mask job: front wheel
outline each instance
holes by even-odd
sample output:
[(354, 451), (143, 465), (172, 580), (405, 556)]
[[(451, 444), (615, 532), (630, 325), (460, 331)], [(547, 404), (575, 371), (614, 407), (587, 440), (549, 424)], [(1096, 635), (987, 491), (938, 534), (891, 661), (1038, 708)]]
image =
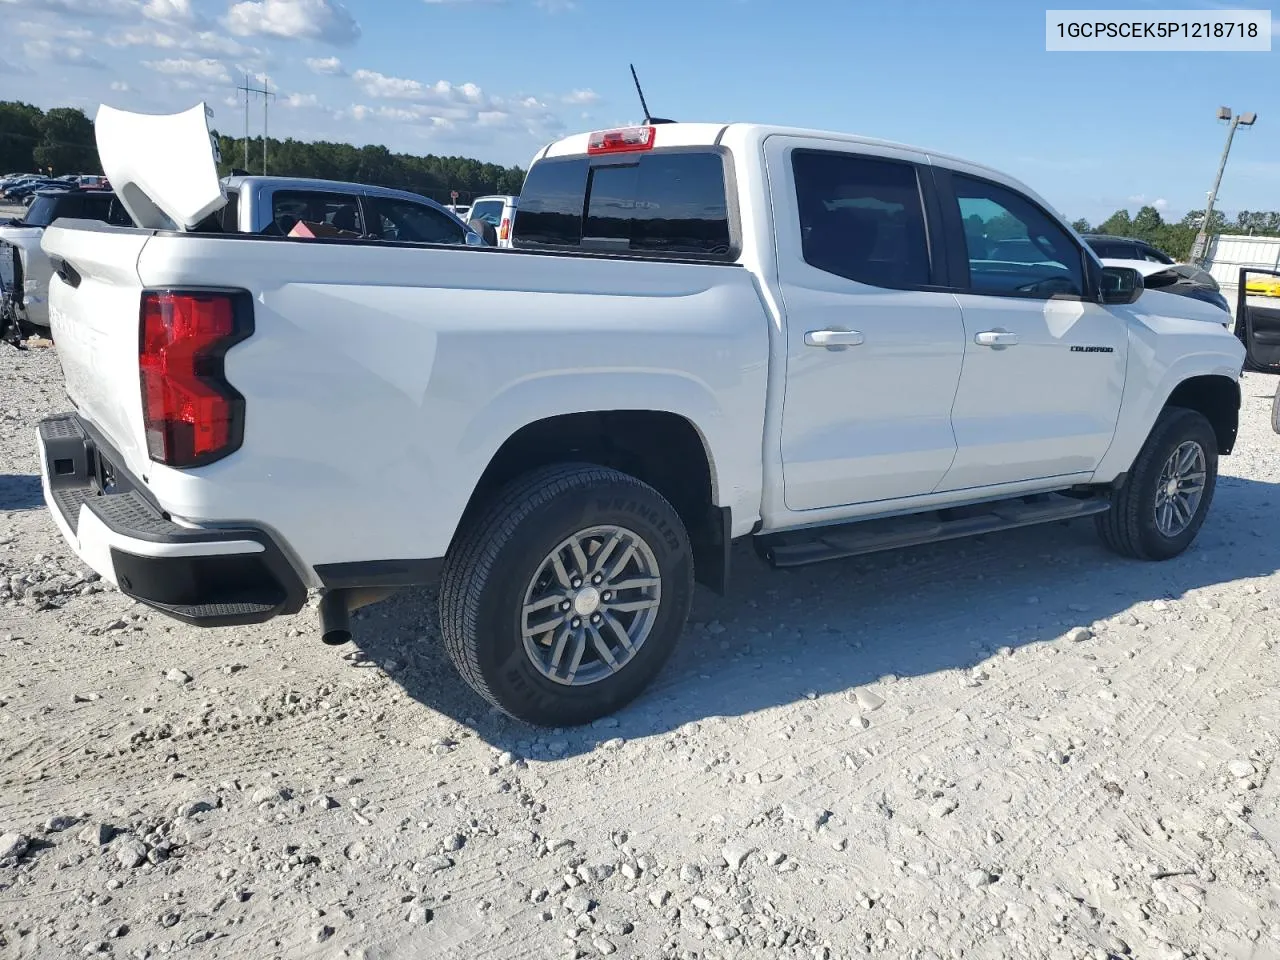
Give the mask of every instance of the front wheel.
[(1165, 560), (1181, 554), (1195, 538), (1205, 518), (1215, 490), (1218, 462), (1217, 438), (1210, 423), (1199, 411), (1171, 406), (1163, 410), (1126, 479), (1114, 496), (1111, 509), (1096, 518), (1097, 529), (1104, 543), (1116, 553), (1138, 559)]
[(440, 591), (441, 630), (448, 652), (462, 676), (482, 697), (513, 716), (536, 724), (566, 726), (588, 722), (619, 708), (637, 696), (659, 671), (678, 639), (689, 612), (693, 588), (693, 562), (687, 534), (678, 514), (656, 490), (635, 478), (612, 469), (586, 464), (567, 464), (536, 470), (506, 486), (488, 507), (467, 522), (445, 560)]

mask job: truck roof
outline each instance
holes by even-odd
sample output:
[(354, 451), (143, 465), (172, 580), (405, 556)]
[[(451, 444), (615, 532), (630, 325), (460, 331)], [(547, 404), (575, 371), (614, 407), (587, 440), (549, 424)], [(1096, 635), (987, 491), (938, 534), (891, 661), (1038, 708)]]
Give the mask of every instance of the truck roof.
[[(674, 122), (655, 124), (654, 147), (716, 146), (726, 142), (758, 146), (771, 136), (781, 136), (909, 151), (926, 156), (932, 161), (941, 161), (942, 165), (963, 167), (968, 171), (1019, 189), (1052, 209), (1050, 204), (1026, 184), (1000, 170), (960, 157), (921, 147), (888, 140), (835, 131), (751, 123), (725, 123)], [(538, 160), (587, 154), (592, 131), (565, 137), (546, 146), (533, 160)]]
[[(431, 199), (410, 191), (368, 184), (313, 178), (261, 175), (237, 175), (223, 178), (222, 183), (228, 190), (237, 191), (243, 186), (270, 186), (304, 190), (340, 191), (353, 193), (419, 200)], [(435, 205), (438, 201), (430, 200)]]
[[(655, 147), (717, 145), (732, 133), (752, 141), (762, 141), (768, 137), (776, 135), (887, 147), (911, 151), (976, 167), (984, 166), (965, 159), (919, 146), (856, 134), (818, 129), (749, 123), (720, 123), (679, 122), (656, 125)], [(591, 131), (567, 136), (550, 144), (540, 153), (537, 159), (586, 153)], [(986, 167), (994, 173), (1000, 172)]]

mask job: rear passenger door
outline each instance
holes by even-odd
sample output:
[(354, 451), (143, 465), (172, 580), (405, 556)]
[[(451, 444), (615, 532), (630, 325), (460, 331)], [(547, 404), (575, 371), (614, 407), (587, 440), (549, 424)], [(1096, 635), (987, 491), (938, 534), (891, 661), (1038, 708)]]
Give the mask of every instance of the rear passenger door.
[[(952, 413), (958, 453), (939, 490), (955, 490), (1050, 478), (1078, 479), (1093, 472), (1110, 444), (1116, 426), (1124, 383), (1128, 340), (1124, 309), (1099, 305), (1083, 249), (1060, 222), (1031, 197), (979, 174), (934, 168), (950, 242), (951, 264), (964, 326), (964, 367)], [(999, 246), (1013, 240), (1029, 243), (1040, 255), (1034, 262), (1001, 260)]]
[(931, 493), (944, 476), (957, 452), (950, 417), (965, 349), (961, 311), (945, 283), (943, 258), (937, 256), (940, 226), (927, 157), (903, 149), (832, 142), (829, 148), (815, 149), (813, 141), (771, 136), (765, 146), (777, 247), (779, 285), (785, 309), (786, 377), (781, 443), (785, 505), (795, 511), (899, 499)]

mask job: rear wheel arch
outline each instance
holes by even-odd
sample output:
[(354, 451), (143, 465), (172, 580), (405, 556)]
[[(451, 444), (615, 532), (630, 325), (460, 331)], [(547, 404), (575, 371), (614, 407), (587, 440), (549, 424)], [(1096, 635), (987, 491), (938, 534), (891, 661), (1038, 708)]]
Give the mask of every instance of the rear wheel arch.
[(675, 509), (689, 533), (699, 582), (723, 592), (727, 579), (726, 549), (730, 526), (727, 509), (718, 507), (718, 480), (711, 446), (704, 432), (689, 417), (669, 411), (646, 409), (613, 409), (559, 414), (527, 423), (508, 437), (489, 460), (466, 505), (459, 530), (508, 483), (530, 471), (560, 463), (590, 463), (621, 471), (655, 488)]

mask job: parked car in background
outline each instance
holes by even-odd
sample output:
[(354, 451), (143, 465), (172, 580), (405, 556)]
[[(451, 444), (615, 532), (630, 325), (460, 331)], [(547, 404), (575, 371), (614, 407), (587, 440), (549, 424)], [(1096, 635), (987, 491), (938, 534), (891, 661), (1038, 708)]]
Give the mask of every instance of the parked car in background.
[(47, 297), (49, 282), (53, 272), (52, 263), (41, 248), (41, 240), (46, 228), (57, 219), (96, 220), (119, 226), (133, 226), (133, 220), (115, 195), (110, 191), (71, 189), (64, 187), (55, 189), (45, 188), (36, 193), (23, 218), (0, 223), (0, 247), (13, 247), (17, 254), (10, 258), (6, 249), (0, 249), (0, 256), (12, 261), (11, 321), (38, 332), (47, 333), (50, 326)]
[(298, 221), (319, 222), (366, 239), (407, 242), (483, 245), (483, 239), (443, 205), (417, 194), (378, 186), (314, 179), (262, 176), (236, 176), (222, 179), (222, 189), (228, 201), (201, 229), (211, 231), (287, 235)]
[(1250, 276), (1247, 281), (1246, 290), (1248, 294), (1269, 297), (1280, 297), (1280, 277), (1255, 275)]
[(1144, 282), (1167, 292), (1191, 297), (1212, 304), (1222, 310), (1228, 316), (1222, 322), (1231, 324), (1231, 307), (1210, 272), (1194, 264), (1180, 263), (1164, 252), (1140, 239), (1097, 234), (1089, 234), (1082, 237), (1096, 255), (1106, 263), (1129, 266), (1144, 274)]
[[(579, 134), (546, 146), (528, 170), (510, 251), (368, 242), (295, 244), (278, 237), (209, 236), (188, 232), (223, 204), (201, 106), (168, 118), (100, 109), (94, 125), (104, 166), (139, 221), (139, 229), (54, 224), (43, 243), (67, 268), (53, 283), (54, 331), (72, 410), (40, 423), (39, 460), (49, 514), (76, 554), (127, 595), (190, 624), (231, 626), (295, 612), (319, 589), (323, 640), (350, 640), (349, 610), (402, 587), (439, 580), (440, 641), (477, 694), (511, 715), (546, 725), (581, 724), (626, 705), (656, 676), (682, 634), (696, 581), (724, 590), (735, 538), (778, 568), (1070, 518), (1094, 517), (1103, 543), (1128, 558), (1168, 560), (1189, 548), (1210, 510), (1219, 462), (1236, 442), (1243, 346), (1218, 324), (1192, 322), (1217, 308), (1145, 288), (1136, 270), (1103, 266), (1049, 204), (1015, 178), (953, 157), (852, 135), (748, 124), (666, 123)], [(996, 263), (963, 229), (971, 219), (1031, 241), (1042, 253), (1036, 263)]]
[(66, 185), (49, 178), (28, 178), (17, 182), (6, 188), (3, 193), (3, 199), (13, 202), (20, 202), (33, 195), (39, 190), (51, 188), (65, 187)]
[(1141, 239), (1100, 234), (1084, 234), (1083, 239), (1101, 259), (1128, 260), (1145, 260), (1165, 264), (1174, 264), (1176, 260)]
[(472, 221), (480, 220), (491, 225), (494, 229), (498, 247), (511, 247), (511, 232), (515, 219), (519, 198), (511, 195), (480, 196), (473, 201), (468, 219)]

